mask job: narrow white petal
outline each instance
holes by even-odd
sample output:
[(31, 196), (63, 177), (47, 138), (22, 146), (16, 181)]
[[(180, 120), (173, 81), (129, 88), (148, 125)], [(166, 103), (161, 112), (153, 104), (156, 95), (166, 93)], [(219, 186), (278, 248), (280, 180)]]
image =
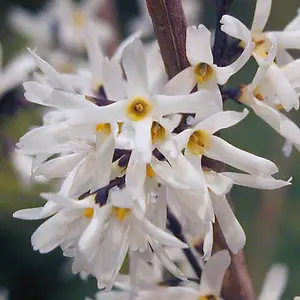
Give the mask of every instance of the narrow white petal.
[(208, 118), (204, 120), (194, 127), (193, 131), (200, 130), (204, 130), (212, 134), (222, 129), (228, 128), (235, 125), (245, 118), (248, 114), (250, 112), (246, 109), (244, 109), (243, 112), (229, 111), (225, 111), (217, 113)]
[(230, 264), (231, 259), (228, 251), (224, 250), (216, 253), (210, 258), (204, 268), (201, 278), (200, 287), (200, 291), (201, 295), (211, 294), (220, 295), (223, 279), (226, 271)]
[[(270, 50), (266, 58), (262, 60), (259, 60), (259, 67), (256, 73), (252, 82), (252, 89), (255, 90), (255, 88), (259, 85), (266, 74), (269, 68), (274, 61), (277, 51), (277, 40), (272, 37), (274, 36), (271, 36), (270, 39), (272, 43), (271, 49)], [(254, 57), (258, 58), (259, 56), (259, 54), (253, 53)]]
[(278, 189), (292, 184), (291, 181), (292, 177), (287, 181), (282, 180), (278, 180), (272, 177), (267, 177), (263, 176), (253, 175), (238, 173), (228, 172), (221, 173), (221, 174), (233, 180), (234, 184), (238, 185), (243, 186), (260, 189), (271, 190)]
[(30, 52), (40, 68), (45, 74), (51, 82), (52, 82), (59, 87), (69, 92), (74, 92), (71, 86), (66, 82), (64, 82), (59, 73), (49, 64), (41, 58), (33, 51), (29, 49), (27, 50)]
[(211, 48), (211, 41), (210, 39), (211, 35), (209, 30), (203, 25), (199, 25), (198, 28), (194, 26), (189, 26), (187, 29), (186, 45), (187, 51), (187, 57), (189, 61), (193, 65), (200, 63), (205, 63), (211, 65), (213, 62), (213, 58)]
[(107, 57), (103, 62), (102, 67), (105, 71), (103, 74), (103, 81), (106, 95), (109, 100), (116, 101), (121, 100), (126, 98), (125, 87), (123, 77), (123, 72), (119, 63), (114, 60), (109, 60)]
[(166, 232), (154, 225), (145, 218), (139, 213), (135, 211), (135, 216), (137, 220), (140, 225), (151, 238), (152, 239), (163, 245), (172, 247), (183, 248), (188, 248), (189, 246), (185, 243), (184, 243), (172, 235)]
[(114, 150), (115, 144), (114, 139), (112, 135), (109, 135), (104, 141), (102, 145), (97, 146), (95, 167), (94, 169), (95, 171), (92, 184), (91, 187), (91, 192), (92, 192), (108, 184), (110, 179), (111, 173), (111, 168)]
[(260, 300), (279, 300), (281, 297), (286, 286), (288, 277), (288, 271), (287, 266), (279, 264), (274, 264), (268, 272), (264, 281), (262, 289), (257, 299)]
[(140, 154), (135, 151), (133, 151), (130, 158), (126, 172), (126, 184), (127, 188), (131, 191), (132, 195), (137, 198), (141, 196), (143, 189), (146, 177), (146, 164), (142, 158)]
[(218, 137), (212, 135), (211, 142), (211, 147), (206, 151), (205, 155), (213, 159), (221, 161), (232, 166), (236, 168), (255, 175), (271, 175), (279, 171), (278, 170), (277, 166), (272, 162), (268, 160), (261, 157), (257, 156), (235, 147)]
[(196, 291), (190, 288), (186, 287), (162, 287), (160, 288), (159, 288), (147, 291), (142, 291), (138, 292), (138, 296), (137, 296), (136, 300), (151, 300), (155, 299), (160, 300), (194, 300), (198, 298), (200, 294)]
[(297, 31), (286, 31), (270, 32), (276, 39), (278, 43), (278, 46), (284, 49), (300, 49), (300, 25)]
[(165, 85), (163, 89), (163, 93), (167, 95), (186, 95), (190, 93), (196, 85), (196, 80), (195, 75), (193, 71), (193, 67), (191, 66), (185, 69), (174, 77)]
[(146, 63), (146, 59), (144, 50), (141, 40), (136, 39), (126, 47), (123, 52), (123, 66), (126, 74), (127, 80), (127, 93), (130, 98), (138, 96), (145, 97), (147, 98), (149, 94), (148, 80)]
[(219, 111), (219, 107), (215, 100), (215, 93), (210, 91), (205, 90), (201, 90), (193, 93), (189, 95), (169, 96), (163, 95), (156, 95), (155, 98), (157, 102), (157, 114), (161, 115), (165, 115), (177, 113), (195, 113), (199, 110), (206, 112), (211, 113)]
[(228, 15), (224, 15), (220, 21), (223, 25), (221, 27), (222, 31), (234, 37), (243, 41), (246, 45), (243, 52), (238, 58), (238, 59), (231, 64), (225, 67), (219, 67), (215, 66), (214, 68), (216, 72), (217, 82), (220, 84), (225, 84), (231, 76), (239, 71), (248, 61), (251, 56), (252, 52), (254, 48), (254, 44), (252, 41), (251, 35), (249, 31), (244, 24), (237, 19), (233, 17)]
[(272, 0), (257, 0), (256, 5), (254, 17), (252, 25), (251, 31), (257, 33), (261, 33), (264, 29), (268, 21), (271, 10), (272, 4)]
[(227, 244), (230, 250), (236, 255), (244, 246), (246, 241), (246, 237), (243, 229), (238, 221), (235, 216), (225, 196), (221, 196), (211, 195), (214, 211), (218, 220), (221, 229)]
[(43, 207), (37, 207), (39, 208), (34, 208), (24, 209), (16, 211), (13, 215), (14, 218), (16, 218), (24, 220), (37, 220), (43, 218), (43, 216), (41, 216), (41, 214)]
[(167, 270), (175, 276), (183, 280), (186, 280), (186, 277), (181, 271), (174, 263), (171, 259), (166, 252), (163, 247), (156, 243), (151, 241), (149, 241), (150, 244), (153, 250), (164, 266)]
[(217, 173), (213, 171), (206, 171), (208, 172), (204, 172), (204, 175), (206, 183), (208, 187), (208, 188), (212, 190), (214, 194), (221, 196), (221, 195), (225, 195), (231, 190), (233, 183), (233, 181), (229, 178), (231, 177), (227, 177), (220, 173)]
[(88, 226), (85, 230), (83, 234), (82, 234), (78, 243), (79, 250), (83, 252), (84, 253), (94, 248), (100, 240), (102, 236), (102, 232), (104, 231), (104, 225), (111, 211), (111, 205), (104, 205), (104, 206), (96, 210), (95, 211), (93, 218)]

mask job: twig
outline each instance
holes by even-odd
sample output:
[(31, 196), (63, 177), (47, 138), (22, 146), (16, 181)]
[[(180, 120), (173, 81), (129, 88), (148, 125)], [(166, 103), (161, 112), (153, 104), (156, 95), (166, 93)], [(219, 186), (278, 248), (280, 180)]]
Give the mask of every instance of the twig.
[(214, 63), (218, 65), (218, 66), (222, 66), (224, 54), (227, 44), (227, 36), (221, 29), (221, 25), (220, 21), (223, 15), (228, 14), (229, 12), (229, 8), (233, 1), (234, 0), (214, 0), (216, 9), (216, 20), (215, 39), (213, 49), (214, 59)]
[[(181, 2), (180, 0), (146, 0), (154, 28), (168, 76), (172, 78), (185, 68), (189, 66), (186, 56), (185, 46), (186, 36), (186, 23)], [(237, 255), (230, 254), (232, 261), (226, 276), (225, 283), (223, 286), (222, 295), (225, 299), (238, 300), (250, 300), (254, 299), (252, 286), (244, 260), (244, 255), (242, 251)], [(217, 222), (214, 227), (215, 239), (214, 249), (228, 249), (224, 237)], [(225, 170), (224, 164), (214, 161), (206, 159), (204, 165), (209, 168), (219, 171)], [(218, 50), (215, 56), (217, 60), (221, 59), (224, 46), (226, 48), (226, 42), (221, 42), (217, 42), (215, 49), (221, 45), (222, 50)], [(218, 11), (218, 20), (225, 11), (225, 6)], [(216, 35), (217, 40), (219, 37), (220, 29)]]
[[(168, 228), (174, 235), (176, 237), (182, 241), (182, 242), (186, 243), (186, 239), (183, 234), (182, 231), (181, 225), (175, 216), (168, 209)], [(190, 248), (186, 248), (188, 249), (183, 249), (183, 251), (190, 264), (198, 278), (200, 279), (201, 278), (202, 270), (197, 259)]]

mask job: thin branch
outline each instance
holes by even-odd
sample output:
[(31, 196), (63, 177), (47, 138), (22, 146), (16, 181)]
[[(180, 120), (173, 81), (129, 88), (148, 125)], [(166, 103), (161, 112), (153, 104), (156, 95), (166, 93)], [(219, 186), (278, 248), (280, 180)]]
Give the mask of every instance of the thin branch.
[(232, 4), (233, 0), (214, 0), (216, 9), (216, 22), (215, 39), (213, 49), (214, 59), (214, 63), (218, 65), (218, 66), (222, 66), (223, 62), (223, 59), (227, 44), (227, 36), (221, 29), (221, 25), (220, 21), (223, 15), (228, 14), (229, 12), (230, 5)]
[(185, 68), (189, 66), (185, 51), (186, 33), (186, 21), (181, 2), (181, 0), (147, 0), (148, 10), (152, 20), (154, 31), (156, 35), (163, 59), (168, 76), (172, 78)]
[[(168, 76), (172, 78), (184, 69), (189, 66), (186, 56), (185, 44), (186, 38), (186, 22), (181, 2), (180, 0), (146, 0), (148, 8), (153, 24), (154, 29), (159, 45)], [(254, 298), (252, 286), (244, 260), (244, 255), (242, 250), (238, 255), (231, 254), (232, 261), (226, 276), (223, 287), (222, 295), (225, 299), (238, 300), (253, 300)], [(214, 250), (218, 249), (228, 249), (220, 227), (216, 221), (214, 228)], [(215, 49), (216, 64), (222, 57), (223, 47), (227, 47), (221, 34), (221, 41), (216, 41)], [(204, 165), (219, 172), (225, 169), (224, 164), (206, 158)], [(221, 17), (227, 10), (228, 1), (227, 4), (221, 7), (218, 12), (218, 22)], [(216, 40), (220, 37), (220, 26), (216, 35)], [(220, 50), (216, 49), (221, 46)]]
[[(182, 231), (181, 225), (174, 215), (168, 209), (168, 228), (174, 235), (176, 237), (185, 243), (187, 242)], [(187, 249), (183, 249), (183, 251), (190, 264), (198, 278), (200, 279), (201, 278), (202, 270), (197, 259), (190, 248), (185, 248)]]

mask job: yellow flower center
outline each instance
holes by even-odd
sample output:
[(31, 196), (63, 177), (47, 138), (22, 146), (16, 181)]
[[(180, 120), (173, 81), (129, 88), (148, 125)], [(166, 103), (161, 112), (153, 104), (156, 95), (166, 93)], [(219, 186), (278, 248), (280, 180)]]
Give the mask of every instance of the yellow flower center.
[(217, 300), (218, 298), (217, 296), (212, 294), (208, 294), (208, 295), (198, 297), (197, 300)]
[(158, 142), (163, 142), (165, 140), (166, 136), (166, 131), (164, 127), (159, 124), (159, 123), (154, 121), (152, 124), (151, 131), (152, 143), (154, 144)]
[(155, 172), (151, 166), (152, 165), (148, 164), (146, 166), (146, 173), (147, 177), (152, 178), (156, 177), (155, 176)]
[(281, 104), (277, 104), (276, 107), (277, 110), (281, 112), (285, 110), (284, 109), (282, 105)]
[(263, 101), (264, 101), (264, 96), (260, 93), (255, 93), (254, 95), (258, 100)]
[(119, 221), (123, 221), (124, 219), (131, 211), (130, 209), (126, 208), (113, 207), (112, 210), (112, 212), (116, 217)]
[(73, 25), (78, 26), (80, 27), (84, 25), (86, 20), (85, 15), (80, 11), (73, 11), (72, 14), (72, 19)]
[(198, 63), (194, 68), (194, 72), (196, 79), (198, 83), (203, 83), (209, 80), (212, 76), (214, 72), (213, 70), (208, 64), (204, 63)]
[(106, 135), (112, 134), (111, 133), (111, 127), (109, 123), (100, 123), (96, 125), (96, 132), (102, 133)]
[(133, 121), (140, 121), (144, 119), (144, 118), (148, 116), (152, 109), (152, 104), (147, 100), (141, 97), (135, 97), (128, 106), (127, 109), (127, 117)]
[(90, 208), (85, 208), (83, 212), (84, 217), (88, 218), (92, 218), (94, 213), (94, 208), (92, 208), (88, 207)]
[(204, 154), (207, 148), (208, 149), (210, 147), (211, 143), (211, 139), (210, 135), (207, 131), (203, 130), (197, 130), (199, 131), (195, 131), (191, 136), (187, 144), (187, 148), (192, 154), (197, 155)]

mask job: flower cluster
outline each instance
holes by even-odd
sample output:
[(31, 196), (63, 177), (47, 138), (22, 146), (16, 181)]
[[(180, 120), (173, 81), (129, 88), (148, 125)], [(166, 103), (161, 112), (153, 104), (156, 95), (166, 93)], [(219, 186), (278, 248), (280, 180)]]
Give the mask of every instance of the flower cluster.
[[(115, 37), (114, 29), (110, 22), (99, 20), (95, 11), (106, 1), (85, 1), (78, 6), (69, 1), (55, 1), (42, 13), (34, 18), (18, 9), (11, 10), (11, 22), (16, 29), (31, 36), (35, 50), (29, 50), (31, 64), (23, 68), (28, 72), (36, 65), (41, 71), (34, 74), (34, 79), (23, 84), (27, 101), (44, 106), (43, 125), (34, 128), (20, 138), (16, 148), (32, 158), (32, 177), (58, 180), (60, 184), (55, 192), (40, 194), (47, 201), (42, 207), (19, 210), (13, 214), (15, 218), (34, 220), (48, 218), (34, 233), (31, 238), (33, 249), (45, 254), (60, 246), (65, 256), (72, 258), (73, 273), (90, 274), (97, 278), (98, 288), (105, 288), (108, 294), (100, 293), (98, 298), (129, 299), (219, 299), (224, 275), (230, 264), (230, 253), (225, 250), (213, 254), (215, 223), (219, 226), (230, 252), (236, 255), (245, 246), (246, 236), (226, 197), (234, 185), (266, 190), (274, 190), (291, 184), (291, 179), (281, 180), (273, 177), (279, 170), (273, 162), (232, 145), (220, 137), (219, 131), (234, 126), (245, 119), (249, 112), (245, 107), (238, 111), (223, 110), (223, 101), (230, 98), (251, 108), (255, 113), (287, 140), (283, 151), (289, 156), (293, 146), (300, 150), (300, 129), (283, 113), (299, 108), (300, 78), (299, 60), (294, 60), (287, 49), (300, 49), (300, 15), (281, 32), (264, 32), (271, 8), (272, 0), (257, 0), (255, 14), (251, 30), (235, 17), (224, 14), (220, 21), (221, 34), (233, 42), (223, 65), (216, 65), (211, 47), (211, 33), (203, 24), (186, 28), (186, 55), (189, 65), (169, 81), (157, 42), (142, 42), (152, 34), (144, 0), (140, 1), (143, 13), (132, 25), (134, 32), (120, 44), (113, 55), (108, 55), (107, 46)], [(285, 284), (286, 270), (278, 265), (267, 278), (270, 283), (261, 293), (260, 299), (278, 299)], [(231, 77), (242, 69), (252, 56), (257, 63), (257, 71), (251, 83), (234, 89), (225, 86)], [(182, 1), (191, 24), (195, 22), (195, 1)], [(168, 269), (177, 287), (161, 287), (158, 283), (169, 285), (163, 275), (163, 269)], [(233, 167), (234, 171), (213, 169), (209, 159)], [(86, 51), (89, 62), (80, 60), (70, 66), (70, 61)], [(191, 257), (196, 259), (196, 264), (190, 266), (179, 254), (183, 250), (191, 264)], [(66, 56), (69, 51), (71, 58), (57, 60), (57, 54)], [(120, 271), (125, 265), (129, 268), (126, 276)], [(122, 292), (109, 291), (114, 287), (120, 288)]]

